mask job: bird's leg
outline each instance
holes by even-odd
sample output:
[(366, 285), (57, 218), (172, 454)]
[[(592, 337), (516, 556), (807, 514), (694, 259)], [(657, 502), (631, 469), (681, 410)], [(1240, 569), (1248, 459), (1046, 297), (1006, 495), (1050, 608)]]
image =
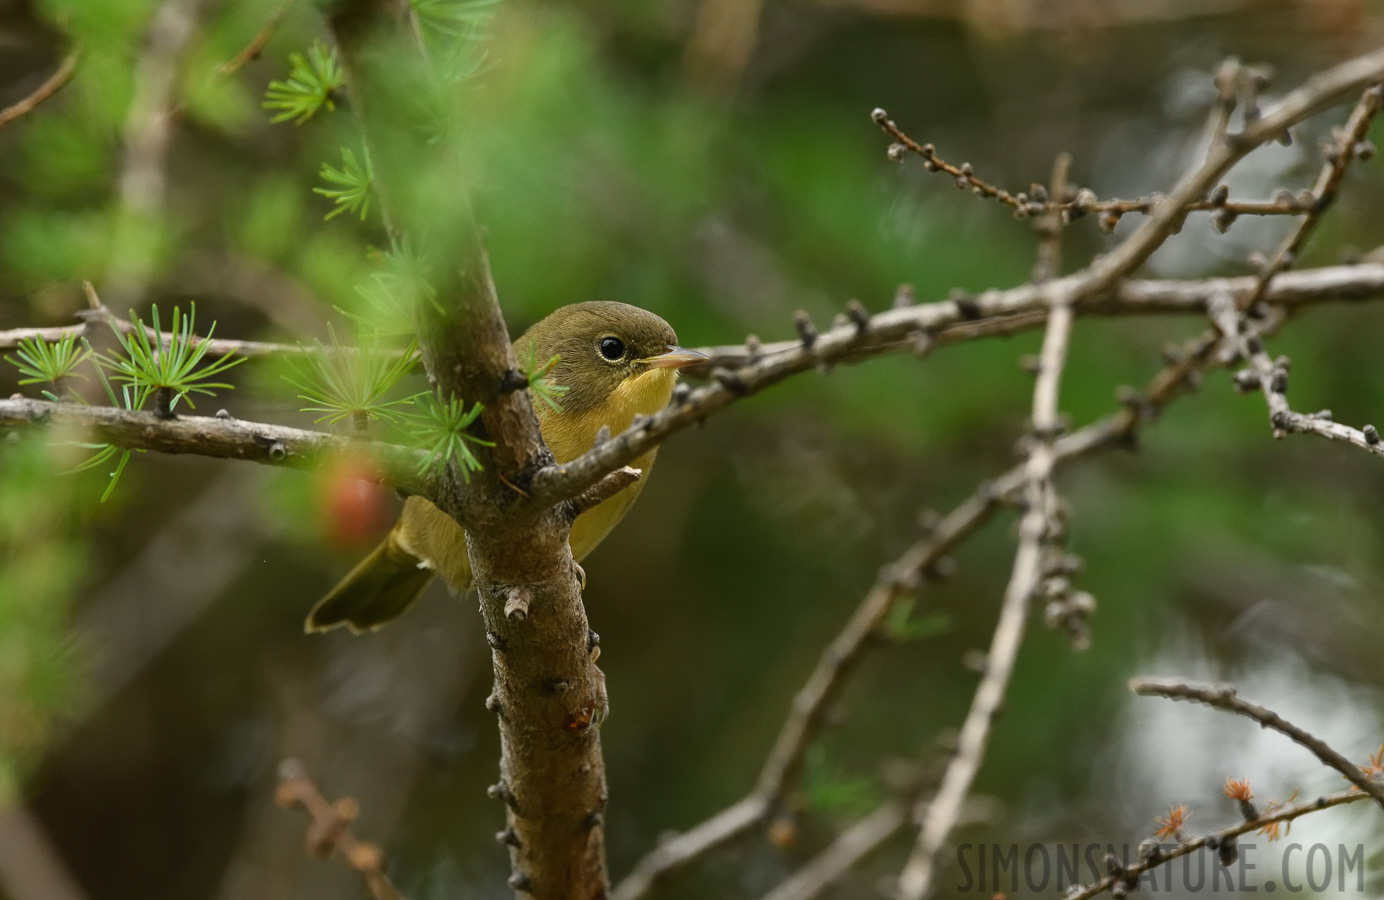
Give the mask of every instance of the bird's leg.
[(574, 572), (579, 581), (579, 589), (583, 592), (585, 591), (587, 582), (586, 575), (583, 567), (582, 567), (574, 560), (572, 564), (575, 571)]

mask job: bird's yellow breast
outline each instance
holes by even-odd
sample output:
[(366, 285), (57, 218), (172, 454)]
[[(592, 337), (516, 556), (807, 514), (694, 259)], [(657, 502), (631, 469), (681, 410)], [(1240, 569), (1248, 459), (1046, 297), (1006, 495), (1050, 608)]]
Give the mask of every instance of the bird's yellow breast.
[[(542, 434), (559, 464), (571, 461), (590, 449), (603, 425), (614, 435), (628, 429), (636, 415), (652, 415), (668, 405), (677, 376), (674, 369), (652, 368), (622, 381), (605, 402), (589, 409), (556, 411), (540, 405), (539, 415)], [(421, 497), (408, 498), (395, 540), (438, 572), (457, 591), (470, 587), (471, 575), (463, 530), (447, 515)], [(631, 461), (630, 465), (642, 472), (641, 479), (575, 519), (569, 541), (574, 558), (579, 561), (589, 554), (626, 514), (644, 488), (656, 456), (656, 448)]]

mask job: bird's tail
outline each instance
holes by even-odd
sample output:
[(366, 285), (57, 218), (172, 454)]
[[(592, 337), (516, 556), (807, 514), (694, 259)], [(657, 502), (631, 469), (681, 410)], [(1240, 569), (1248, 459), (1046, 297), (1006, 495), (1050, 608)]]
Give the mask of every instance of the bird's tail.
[(396, 539), (396, 529), (389, 533), (381, 544), (355, 567), (346, 577), (313, 607), (305, 623), (305, 630), (309, 633), (326, 631), (345, 624), (355, 633), (374, 630), (400, 615), (415, 603), (434, 575), (434, 571), (402, 546)]

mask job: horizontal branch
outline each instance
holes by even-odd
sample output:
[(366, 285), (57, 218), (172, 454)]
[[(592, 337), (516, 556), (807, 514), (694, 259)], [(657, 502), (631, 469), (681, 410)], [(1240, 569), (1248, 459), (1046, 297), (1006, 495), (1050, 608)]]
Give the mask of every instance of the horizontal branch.
[(1338, 771), (1349, 781), (1384, 806), (1384, 783), (1368, 777), (1357, 764), (1353, 763), (1316, 736), (1286, 720), (1272, 710), (1239, 698), (1234, 688), (1195, 684), (1176, 680), (1166, 681), (1148, 678), (1135, 678), (1130, 681), (1130, 690), (1141, 696), (1159, 696), (1174, 700), (1190, 700), (1251, 718), (1262, 726), (1280, 732), (1310, 751), (1324, 764)]
[[(1039, 328), (1046, 322), (1046, 309), (1026, 286), (1008, 291), (988, 291), (974, 298), (976, 319), (964, 319), (945, 301), (905, 308), (916, 311), (919, 329), (924, 329), (936, 345)], [(1113, 316), (1206, 313), (1211, 297), (1224, 292), (1239, 295), (1254, 288), (1258, 280), (1253, 276), (1183, 280), (1132, 280), (1121, 283), (1111, 296), (1076, 309), (1079, 314)], [(1261, 302), (1287, 308), (1296, 308), (1337, 301), (1367, 301), (1384, 297), (1384, 263), (1329, 266), (1283, 273), (1274, 279)], [(736, 368), (799, 348), (800, 340), (699, 347), (710, 359), (684, 370), (693, 375), (709, 376), (717, 368)], [(894, 341), (864, 343), (838, 361), (848, 364), (877, 355), (917, 349), (911, 337)]]
[[(92, 325), (98, 322), (106, 323), (125, 335), (135, 334), (136, 327), (133, 323), (115, 316), (103, 306), (79, 313), (86, 321), (75, 325), (0, 330), (0, 349), (14, 349), (22, 341), (36, 338), (53, 344), (70, 336), (75, 338), (90, 337)], [(226, 357), (233, 354), (244, 357), (261, 357), (273, 355), (301, 356), (312, 352), (313, 348), (292, 344), (218, 338), (204, 338), (193, 336), (191, 343), (195, 348), (207, 344), (206, 356), (212, 358)], [(145, 333), (151, 342), (156, 341), (163, 347), (169, 347), (175, 336), (168, 332), (155, 332), (153, 328), (145, 325)]]
[(404, 491), (428, 496), (430, 481), (418, 474), (423, 452), (397, 445), (225, 417), (177, 416), (166, 420), (151, 412), (14, 398), (0, 401), (0, 431), (39, 425), (65, 426), (82, 432), (80, 439), (112, 444), (121, 448), (242, 460), (295, 468), (311, 468), (336, 454), (367, 454), (386, 481)]
[[(1090, 189), (1074, 190), (1055, 197), (1038, 185), (1029, 192), (1011, 193), (978, 177), (969, 162), (956, 166), (939, 157), (932, 143), (920, 144), (901, 130), (882, 110), (876, 110), (874, 116), (885, 132), (898, 141), (889, 154), (892, 160), (902, 161), (904, 149), (921, 157), (927, 171), (941, 173), (954, 178), (959, 189), (969, 189), (977, 196), (994, 199), (1011, 209), (1019, 219), (1056, 212), (1065, 216), (1069, 221), (1085, 215), (1099, 214), (1112, 224), (1125, 214), (1150, 214), (1162, 198), (1158, 195), (1141, 196), (1134, 199), (1101, 199)], [(1209, 198), (1195, 201), (1183, 207), (1189, 212), (1210, 211), (1224, 216), (1257, 215), (1298, 215), (1312, 211), (1315, 199), (1285, 191), (1268, 200), (1233, 200), (1223, 188)]]
[[(953, 301), (942, 301), (903, 308), (912, 312), (912, 327), (899, 339), (864, 340), (832, 362), (849, 364), (880, 355), (918, 350), (914, 335), (925, 332), (930, 343), (938, 346), (998, 335), (1009, 335), (1043, 326), (1047, 312), (1028, 285), (1007, 291), (990, 291), (973, 298), (975, 309), (968, 309), (969, 319), (956, 309)], [(1131, 280), (1122, 283), (1108, 299), (1088, 304), (1077, 310), (1078, 314), (1109, 316), (1184, 314), (1207, 314), (1210, 299), (1221, 292), (1239, 296), (1254, 289), (1259, 279), (1253, 276), (1183, 280)], [(1334, 301), (1369, 301), (1384, 297), (1384, 263), (1369, 262), (1283, 272), (1271, 281), (1262, 303), (1294, 309)], [(684, 369), (688, 374), (709, 377), (718, 368), (735, 369), (800, 348), (801, 340), (697, 347), (709, 360)], [(298, 356), (312, 351), (298, 344), (214, 338), (209, 341), (208, 358), (231, 354), (249, 357), (280, 355)], [(83, 336), (89, 326), (84, 324), (0, 330), (0, 350), (14, 349), (21, 340), (34, 337), (54, 343), (69, 335)], [(134, 326), (102, 310), (98, 315), (108, 316), (122, 332), (132, 333)], [(172, 336), (165, 332), (158, 339), (166, 346)], [(146, 333), (154, 340), (154, 331), (146, 325)]]
[[(945, 343), (948, 330), (972, 328), (992, 319), (1010, 319), (1011, 331), (1036, 327), (1045, 321), (1050, 286), (1069, 282), (1072, 276), (1042, 285), (1025, 285), (945, 301), (895, 308), (811, 334), (811, 339), (757, 346), (708, 348), (721, 366), (712, 372), (714, 383), (695, 389), (667, 409), (637, 424), (573, 461), (537, 470), (527, 488), (538, 503), (554, 503), (586, 490), (615, 468), (626, 464), (672, 435), (748, 396), (802, 372), (916, 346), (920, 339)], [(1253, 289), (1254, 277), (1206, 279), (1186, 282), (1129, 281), (1107, 295), (1073, 307), (1075, 314), (1123, 315), (1183, 312), (1206, 313), (1208, 301), (1219, 291)], [(1289, 308), (1338, 299), (1364, 300), (1384, 297), (1384, 263), (1368, 263), (1286, 273), (1276, 278), (1264, 301)]]

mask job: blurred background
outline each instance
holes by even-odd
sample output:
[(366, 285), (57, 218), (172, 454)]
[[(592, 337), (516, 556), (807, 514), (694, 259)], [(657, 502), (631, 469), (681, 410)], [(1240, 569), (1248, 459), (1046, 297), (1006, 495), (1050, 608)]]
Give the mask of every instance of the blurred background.
[[(1072, 179), (1106, 197), (1164, 191), (1201, 152), (1214, 66), (1228, 54), (1274, 66), (1270, 98), (1317, 70), (1378, 45), (1384, 4), (1361, 0), (503, 0), (489, 28), (464, 130), (496, 281), (513, 334), (564, 303), (617, 298), (669, 319), (687, 346), (788, 338), (799, 307), (824, 325), (851, 297), (879, 310), (908, 282), (922, 301), (1026, 280), (1036, 246), (1028, 223), (925, 172), (917, 158), (893, 165), (869, 110), (882, 105), (910, 135), (1012, 192), (1046, 180), (1057, 152), (1073, 153)], [(66, 475), (87, 453), (19, 438), (0, 454), (0, 889), (11, 900), (357, 897), (365, 890), (345, 867), (303, 854), (304, 819), (272, 803), (278, 761), (298, 756), (327, 795), (359, 799), (358, 835), (384, 844), (390, 875), (410, 898), (504, 897), (509, 861), (492, 838), (503, 817), (484, 791), (498, 770), (487, 651), (472, 598), (450, 599), (439, 583), (409, 615), (371, 637), (302, 634), (305, 612), (389, 525), (394, 499), (343, 500), (339, 476), (138, 453), (106, 503), (107, 467)], [(1171, 804), (1188, 803), (1193, 833), (1237, 820), (1224, 777), (1248, 777), (1262, 801), (1339, 789), (1342, 782), (1298, 747), (1241, 719), (1127, 694), (1132, 674), (1227, 680), (1361, 760), (1383, 741), (1384, 470), (1369, 455), (1309, 438), (1271, 441), (1262, 399), (1236, 396), (1220, 371), (1142, 435), (1140, 453), (1113, 451), (1064, 469), (1058, 483), (1072, 505), (1071, 549), (1087, 561), (1079, 583), (1099, 600), (1086, 653), (1034, 622), (978, 784), (990, 820), (957, 832), (957, 841), (1138, 843)], [(586, 564), (588, 612), (601, 640), (613, 711), (602, 732), (609, 777), (608, 851), (617, 878), (666, 831), (687, 828), (749, 791), (795, 691), (882, 566), (918, 536), (920, 510), (945, 510), (1013, 463), (1033, 384), (1017, 362), (1039, 346), (1036, 332), (800, 376), (670, 441), (641, 503)], [(310, 342), (356, 307), (384, 246), (378, 210), (330, 219), (317, 172), (358, 141), (348, 99), (300, 124), (269, 122), (262, 95), (326, 31), (312, 0), (292, 3), (259, 57), (228, 78), (217, 74), (280, 9), (280, 0), (164, 4), (155, 0), (0, 0), (0, 108), (30, 93), (79, 42), (84, 53), (73, 82), (31, 115), (0, 130), (0, 328), (71, 323), (90, 279), (115, 311), (196, 304), (200, 330), (214, 320), (218, 336)], [(965, 656), (988, 643), (1013, 553), (1012, 519), (1001, 517), (963, 547), (951, 580), (924, 586), (913, 612), (920, 636), (873, 650), (811, 755), (794, 839), (776, 847), (756, 832), (677, 879), (658, 896), (739, 898), (765, 892), (884, 796), (890, 760), (938, 760), (977, 683)], [(1384, 419), (1383, 307), (1334, 305), (1304, 314), (1269, 345), (1293, 358), (1294, 406), (1357, 424)], [(1078, 425), (1115, 409), (1114, 389), (1152, 376), (1163, 344), (1200, 333), (1200, 320), (1079, 321), (1061, 404)], [(1198, 217), (1145, 267), (1159, 278), (1244, 273), (1249, 251), (1270, 249), (1290, 223), (1242, 219), (1223, 237)], [(1384, 176), (1369, 162), (1356, 166), (1301, 264), (1325, 264), (1384, 243)], [(1236, 197), (1309, 185), (1339, 108), (1253, 156), (1229, 179)], [(253, 361), (231, 372), (238, 389), (198, 403), (198, 411), (310, 427), (276, 365)], [(1379, 891), (1378, 812), (1358, 804), (1298, 822), (1292, 841), (1366, 843), (1372, 890)], [(868, 897), (903, 861), (903, 835), (837, 888), (836, 897)], [(1067, 229), (1066, 268), (1079, 267), (1114, 242), (1088, 218)], [(1280, 849), (1261, 840), (1255, 863), (1273, 872)], [(18, 371), (4, 364), (0, 392), (17, 391)]]

